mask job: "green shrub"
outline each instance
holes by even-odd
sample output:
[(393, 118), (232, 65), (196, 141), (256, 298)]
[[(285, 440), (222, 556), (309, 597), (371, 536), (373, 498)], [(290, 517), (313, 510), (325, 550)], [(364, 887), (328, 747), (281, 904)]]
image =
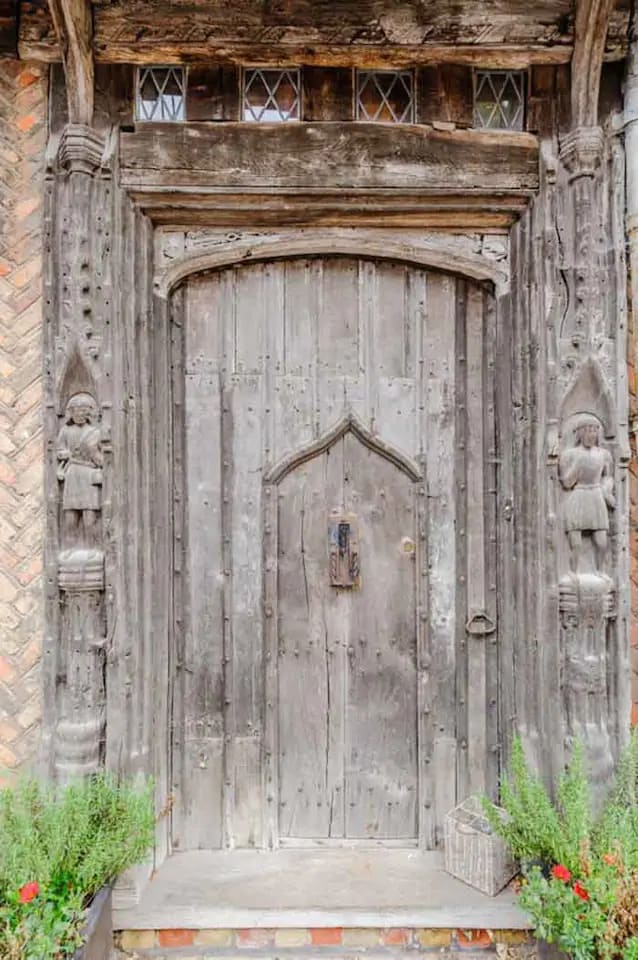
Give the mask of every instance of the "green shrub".
[(154, 838), (153, 788), (151, 783), (136, 786), (118, 781), (109, 774), (102, 774), (58, 788), (34, 779), (21, 780), (15, 787), (0, 791), (0, 960), (57, 960), (71, 955), (78, 944), (86, 906), (101, 887), (110, 882), (123, 870), (144, 858), (152, 847)]
[(554, 943), (576, 960), (638, 960), (638, 732), (634, 732), (621, 758), (614, 782), (599, 814), (594, 817), (582, 746), (577, 745), (567, 768), (558, 785), (554, 802), (540, 779), (529, 769), (520, 740), (513, 744), (510, 772), (502, 781), (501, 800), (505, 815), (488, 799), (484, 799), (485, 812), (494, 831), (504, 838), (514, 855), (521, 860), (523, 878), (519, 898), (521, 906), (531, 916), (537, 936)]

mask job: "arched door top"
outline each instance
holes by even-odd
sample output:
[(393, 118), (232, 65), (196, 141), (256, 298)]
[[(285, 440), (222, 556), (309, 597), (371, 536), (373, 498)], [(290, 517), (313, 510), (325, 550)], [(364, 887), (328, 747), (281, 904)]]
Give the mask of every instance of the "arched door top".
[(371, 231), (360, 231), (347, 235), (318, 229), (310, 234), (291, 234), (286, 236), (252, 235), (242, 236), (189, 255), (159, 272), (154, 283), (156, 295), (165, 298), (186, 278), (201, 273), (234, 265), (248, 264), (266, 260), (276, 260), (318, 256), (347, 256), (365, 259), (393, 260), (465, 277), (470, 280), (492, 283), (497, 294), (502, 294), (507, 289), (508, 275), (498, 263), (478, 253), (465, 253), (442, 239), (428, 239), (417, 245), (400, 237), (381, 236)]
[(284, 478), (298, 467), (329, 449), (349, 431), (365, 446), (396, 466), (414, 482), (419, 482), (423, 476), (419, 465), (409, 457), (368, 430), (351, 410), (319, 438), (286, 456), (265, 473), (264, 480), (266, 484), (279, 484)]

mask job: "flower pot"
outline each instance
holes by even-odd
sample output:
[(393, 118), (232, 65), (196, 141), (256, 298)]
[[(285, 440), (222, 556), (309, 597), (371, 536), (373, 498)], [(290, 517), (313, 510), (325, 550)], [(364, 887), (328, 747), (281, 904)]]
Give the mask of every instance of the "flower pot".
[(111, 903), (112, 891), (110, 887), (104, 887), (97, 894), (88, 908), (86, 920), (83, 932), (83, 945), (74, 953), (74, 960), (107, 960), (111, 957), (113, 944), (112, 931), (112, 907)]

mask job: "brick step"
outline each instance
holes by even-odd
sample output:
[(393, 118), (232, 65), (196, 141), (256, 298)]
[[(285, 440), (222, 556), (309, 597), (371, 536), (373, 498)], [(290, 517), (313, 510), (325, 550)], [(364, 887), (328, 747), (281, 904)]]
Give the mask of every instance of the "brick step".
[(354, 928), (204, 929), (192, 930), (168, 928), (156, 930), (124, 930), (116, 933), (115, 942), (121, 959), (190, 960), (207, 957), (219, 960), (310, 960), (355, 960), (364, 956), (368, 960), (385, 960), (442, 954), (460, 960), (487, 960), (492, 953), (500, 960), (531, 960), (536, 954), (535, 942), (526, 930), (473, 930), (429, 928)]

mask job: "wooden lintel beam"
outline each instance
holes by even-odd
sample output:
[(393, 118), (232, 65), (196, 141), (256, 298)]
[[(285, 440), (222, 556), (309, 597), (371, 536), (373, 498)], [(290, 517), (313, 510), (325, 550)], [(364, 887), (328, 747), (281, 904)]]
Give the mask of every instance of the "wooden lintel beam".
[(90, 0), (48, 0), (49, 8), (59, 43), (65, 74), (69, 118), (69, 122), (91, 125), (93, 120), (94, 98), (93, 18)]
[(571, 91), (572, 127), (581, 127), (596, 126), (598, 118), (598, 101), (601, 71), (603, 62), (609, 21), (614, 5), (614, 0), (577, 0), (576, 11), (574, 45), (571, 72)]

